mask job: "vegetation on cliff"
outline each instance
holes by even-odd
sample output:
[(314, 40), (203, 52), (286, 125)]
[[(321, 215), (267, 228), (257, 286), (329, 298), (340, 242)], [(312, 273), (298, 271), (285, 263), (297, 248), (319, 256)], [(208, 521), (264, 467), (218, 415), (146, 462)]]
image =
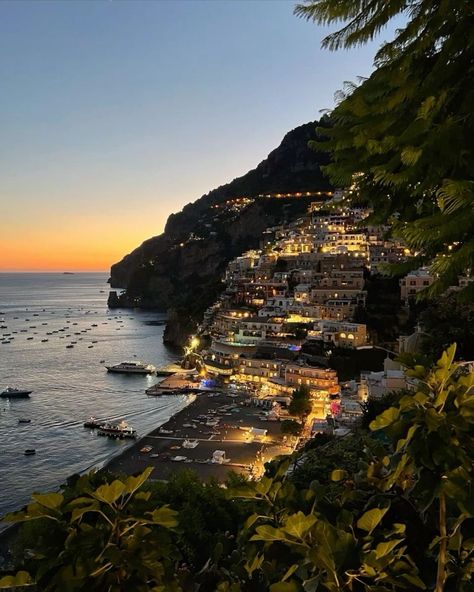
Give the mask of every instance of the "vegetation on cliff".
[(392, 592), (404, 590), (425, 590), (437, 592), (469, 592), (474, 574), (474, 509), (471, 485), (473, 478), (474, 373), (468, 374), (454, 361), (455, 347), (450, 347), (432, 369), (416, 366), (410, 372), (417, 389), (392, 395), (367, 429), (343, 439), (319, 438), (289, 461), (273, 462), (266, 477), (250, 484), (232, 477), (225, 491), (214, 483), (202, 484), (191, 473), (183, 473), (168, 483), (147, 483), (148, 470), (136, 477), (119, 478), (95, 474), (82, 476), (57, 493), (35, 495), (32, 504), (10, 518), (24, 523), (18, 551), (20, 572), (0, 578), (0, 587), (8, 588), (16, 582), (35, 581), (43, 591), (161, 590), (251, 592), (257, 591), (286, 592), (313, 591)]
[[(421, 255), (413, 264), (428, 263), (438, 279), (427, 292), (440, 293), (456, 282), (457, 276), (471, 272), (474, 267), (474, 158), (472, 149), (474, 88), (474, 38), (472, 34), (474, 11), (471, 0), (444, 1), (422, 0), (394, 1), (308, 0), (296, 8), (296, 13), (321, 24), (345, 23), (342, 28), (326, 37), (322, 44), (332, 50), (355, 47), (372, 39), (393, 17), (400, 16), (404, 21), (392, 41), (385, 43), (377, 53), (374, 73), (358, 85), (348, 83), (339, 97), (340, 102), (331, 114), (332, 127), (324, 130), (328, 137), (327, 141), (312, 143), (318, 150), (325, 149), (330, 153), (333, 162), (324, 169), (337, 186), (348, 186), (356, 179), (359, 197), (374, 207), (373, 219), (379, 222), (393, 221), (393, 232), (405, 239), (409, 246)], [(474, 293), (474, 283), (465, 288), (465, 297), (472, 300)]]

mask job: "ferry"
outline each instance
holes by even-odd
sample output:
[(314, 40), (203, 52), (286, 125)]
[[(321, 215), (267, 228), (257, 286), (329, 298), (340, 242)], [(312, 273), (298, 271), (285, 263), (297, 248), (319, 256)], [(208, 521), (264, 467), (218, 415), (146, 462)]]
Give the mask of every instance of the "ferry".
[(138, 361), (127, 361), (111, 366), (105, 366), (109, 372), (121, 373), (134, 374), (154, 374), (156, 371), (156, 367), (150, 364)]
[(7, 387), (5, 390), (0, 393), (0, 397), (3, 398), (27, 398), (33, 391), (29, 390), (13, 388), (14, 387)]
[(116, 439), (122, 439), (129, 438), (133, 439), (137, 438), (137, 434), (136, 430), (132, 428), (124, 421), (123, 421), (118, 424), (105, 423), (100, 425), (97, 432), (99, 436), (105, 436)]

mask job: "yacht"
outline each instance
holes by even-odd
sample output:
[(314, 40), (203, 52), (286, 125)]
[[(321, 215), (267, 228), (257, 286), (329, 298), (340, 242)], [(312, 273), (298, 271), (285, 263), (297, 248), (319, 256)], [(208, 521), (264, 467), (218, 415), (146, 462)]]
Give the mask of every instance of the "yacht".
[(111, 366), (105, 366), (109, 372), (136, 374), (152, 374), (156, 372), (156, 367), (150, 364), (138, 361), (127, 361)]
[(12, 387), (7, 387), (5, 390), (0, 393), (0, 397), (3, 398), (27, 398), (32, 392), (33, 391), (23, 389), (19, 389)]

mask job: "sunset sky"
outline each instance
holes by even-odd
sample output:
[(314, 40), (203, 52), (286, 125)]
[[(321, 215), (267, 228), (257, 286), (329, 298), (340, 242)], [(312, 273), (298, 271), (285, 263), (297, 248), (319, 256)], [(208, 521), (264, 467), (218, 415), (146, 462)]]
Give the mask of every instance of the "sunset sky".
[(105, 270), (147, 238), (162, 232), (167, 216), (208, 191), (254, 168), (281, 140), (286, 131), (319, 116), (320, 109), (333, 107), (333, 94), (346, 81), (370, 73), (375, 44), (355, 51), (332, 53), (319, 49), (324, 30), (293, 16), (294, 1), (260, 1), (58, 2), (6, 2), (0, 2), (0, 76), (2, 89), (0, 99), (1, 158), (0, 163), (0, 271)]

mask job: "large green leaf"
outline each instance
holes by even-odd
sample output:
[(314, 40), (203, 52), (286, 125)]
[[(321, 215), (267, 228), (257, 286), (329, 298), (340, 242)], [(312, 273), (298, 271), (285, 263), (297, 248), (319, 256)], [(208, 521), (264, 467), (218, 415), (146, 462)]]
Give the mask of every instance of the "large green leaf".
[(128, 494), (133, 493), (139, 489), (145, 482), (149, 477), (153, 471), (153, 467), (147, 467), (140, 475), (127, 477), (124, 484), (125, 486), (124, 492)]
[(399, 544), (404, 541), (402, 539), (395, 539), (377, 544), (375, 551), (375, 555), (377, 559), (379, 559), (387, 555)]
[(289, 541), (286, 532), (282, 529), (278, 529), (268, 525), (263, 525), (256, 528), (256, 534), (251, 537), (250, 541), (263, 541), (267, 542), (278, 541)]
[(283, 530), (292, 536), (301, 539), (311, 528), (316, 522), (317, 518), (314, 514), (306, 515), (300, 511), (295, 514), (288, 515), (284, 521)]
[(382, 429), (392, 424), (398, 419), (400, 412), (397, 407), (390, 407), (381, 414), (374, 419), (370, 424), (370, 430), (374, 431)]
[(105, 502), (110, 504), (115, 502), (125, 491), (125, 484), (118, 480), (114, 480), (112, 483), (99, 486), (95, 491), (93, 495), (98, 499)]
[(165, 505), (159, 508), (155, 509), (152, 513), (152, 518), (153, 522), (167, 528), (172, 528), (177, 526), (178, 522), (177, 517), (179, 513)]
[(383, 518), (390, 507), (386, 507), (384, 508), (374, 508), (366, 512), (358, 519), (357, 524), (358, 528), (368, 532), (370, 534), (377, 526)]
[(14, 575), (10, 575), (0, 578), (0, 589), (18, 588), (22, 586), (26, 586), (32, 583), (33, 581), (30, 575), (25, 571), (19, 571)]
[(50, 509), (55, 509), (59, 507), (62, 503), (64, 499), (63, 495), (59, 493), (53, 493), (44, 494), (40, 494), (34, 493), (32, 496), (33, 499), (43, 506)]

